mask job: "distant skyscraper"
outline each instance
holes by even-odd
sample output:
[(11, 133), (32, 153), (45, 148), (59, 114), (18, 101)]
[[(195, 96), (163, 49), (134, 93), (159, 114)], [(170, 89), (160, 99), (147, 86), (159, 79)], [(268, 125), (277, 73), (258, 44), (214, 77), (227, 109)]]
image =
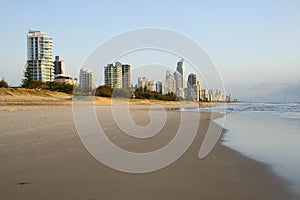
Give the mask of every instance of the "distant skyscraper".
[(183, 80), (184, 76), (184, 72), (185, 68), (184, 61), (182, 58), (177, 64), (177, 66), (176, 71), (180, 73), (181, 75), (180, 81), (178, 81), (177, 88), (182, 88), (184, 87), (183, 83), (185, 82)]
[(225, 101), (228, 102), (232, 102), (233, 100), (232, 96), (231, 95), (231, 94), (227, 95), (226, 96)]
[(218, 101), (224, 101), (224, 97), (222, 91), (218, 89), (216, 89), (215, 95), (215, 99), (213, 100)]
[(63, 60), (62, 61), (60, 56), (55, 56), (55, 59), (53, 63), (54, 63), (54, 73), (55, 77), (61, 76), (65, 76), (65, 64)]
[(209, 101), (209, 94), (207, 89), (203, 89), (201, 92), (201, 100), (205, 101)]
[(182, 74), (180, 72), (176, 71), (174, 73), (174, 77), (176, 85), (176, 96), (179, 97), (185, 98), (184, 97), (184, 90), (182, 86), (183, 86), (183, 82), (182, 84), (183, 79)]
[(156, 92), (161, 93), (162, 93), (162, 85), (163, 85), (161, 81), (158, 81), (156, 84)]
[[(111, 64), (108, 64), (104, 69), (105, 81), (105, 85), (114, 88), (122, 88), (123, 84), (122, 75), (122, 64), (120, 62), (116, 62), (115, 65)], [(131, 76), (130, 77), (131, 79)]]
[(79, 79), (79, 83), (82, 88), (93, 88), (93, 73), (90, 69), (86, 68), (82, 68), (80, 71)]
[(131, 65), (129, 64), (122, 64), (122, 88), (127, 89), (131, 88)]
[(177, 63), (177, 67), (175, 72), (174, 73), (174, 77), (176, 84), (176, 96), (178, 97), (182, 97), (183, 99), (185, 95), (184, 94), (184, 88), (183, 90), (184, 84), (184, 68), (185, 68), (184, 64), (184, 60), (182, 59)]
[(174, 75), (168, 70), (166, 71), (166, 75), (165, 84), (163, 86), (163, 94), (174, 93), (175, 95), (176, 89), (176, 84), (174, 79)]
[(209, 101), (215, 101), (215, 95), (212, 89), (209, 89), (208, 92), (209, 97)]
[(200, 100), (201, 92), (201, 86), (198, 79), (197, 75), (193, 73), (191, 73), (191, 75), (190, 73), (188, 77), (187, 88), (187, 99), (189, 100), (198, 101)]
[(27, 66), (32, 72), (33, 76), (33, 80), (40, 80), (44, 82), (51, 81), (55, 80), (54, 79), (54, 66), (52, 58), (52, 38), (44, 33), (39, 31), (29, 30), (28, 34), (27, 35)]
[(144, 77), (138, 77), (138, 88), (142, 88), (143, 89), (148, 86), (148, 78)]
[(182, 74), (180, 72), (176, 71), (174, 73), (174, 77), (176, 84), (176, 89), (183, 88), (183, 82), (182, 84), (183, 79)]
[(196, 74), (192, 73), (190, 75), (189, 73), (188, 80), (188, 85), (192, 85), (197, 84), (198, 80), (198, 78)]
[(155, 89), (154, 84), (155, 86), (154, 81), (148, 81), (147, 88), (148, 90), (152, 92), (156, 90)]

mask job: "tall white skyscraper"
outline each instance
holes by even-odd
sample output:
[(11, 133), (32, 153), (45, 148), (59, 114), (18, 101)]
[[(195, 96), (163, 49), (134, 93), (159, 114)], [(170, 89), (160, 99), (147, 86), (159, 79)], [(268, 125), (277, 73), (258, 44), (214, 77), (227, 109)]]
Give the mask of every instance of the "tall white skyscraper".
[(55, 80), (54, 79), (54, 66), (52, 58), (52, 38), (44, 33), (39, 31), (29, 30), (28, 34), (27, 35), (27, 66), (32, 72), (33, 76), (33, 80), (40, 80), (44, 82), (51, 81)]
[(79, 79), (79, 83), (82, 88), (89, 88), (93, 89), (93, 72), (88, 68), (82, 68), (80, 71)]

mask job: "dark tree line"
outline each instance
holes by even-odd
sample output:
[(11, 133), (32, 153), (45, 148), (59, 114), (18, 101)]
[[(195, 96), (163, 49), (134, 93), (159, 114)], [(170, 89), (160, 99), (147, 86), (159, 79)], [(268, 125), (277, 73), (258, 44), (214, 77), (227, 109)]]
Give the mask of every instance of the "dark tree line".
[(170, 93), (166, 95), (164, 95), (160, 93), (152, 91), (150, 91), (145, 88), (144, 89), (140, 88), (136, 89), (135, 91), (131, 91), (126, 89), (114, 89), (109, 86), (101, 86), (96, 89), (95, 94), (96, 96), (109, 97), (118, 97), (127, 98), (146, 99), (151, 99), (169, 101), (174, 101), (178, 100), (175, 94), (174, 93)]

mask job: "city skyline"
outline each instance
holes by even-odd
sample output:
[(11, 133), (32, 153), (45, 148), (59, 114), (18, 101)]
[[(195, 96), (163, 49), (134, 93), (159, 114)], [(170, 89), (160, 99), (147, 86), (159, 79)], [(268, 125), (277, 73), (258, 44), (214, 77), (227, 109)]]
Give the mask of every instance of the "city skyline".
[(165, 79), (156, 81), (150, 80), (146, 74), (142, 74), (137, 77), (137, 82), (134, 86), (131, 81), (132, 73), (131, 64), (123, 64), (117, 60), (116, 62), (107, 64), (104, 68), (104, 85), (100, 84), (99, 86), (106, 86), (110, 87), (114, 89), (124, 89), (128, 91), (133, 92), (138, 89), (144, 92), (156, 92), (160, 93), (164, 95), (175, 94), (178, 100), (199, 101), (212, 102), (238, 102), (237, 98), (233, 98), (230, 94), (226, 94), (219, 88), (212, 89), (210, 88), (202, 88), (198, 75), (193, 72), (189, 73), (186, 83), (184, 78), (185, 68), (185, 63), (183, 58), (177, 62), (176, 68), (174, 72), (168, 69), (166, 70)]
[[(142, 77), (137, 77), (137, 83), (133, 88), (132, 79), (132, 73), (131, 64), (123, 64), (117, 60), (116, 62), (107, 64), (104, 68), (104, 85), (112, 88), (133, 90), (138, 88), (145, 89), (151, 92), (155, 91), (165, 95), (174, 94), (176, 95), (178, 99), (184, 99), (194, 101), (224, 101), (223, 91), (216, 87), (216, 93), (214, 93), (212, 89), (202, 89), (198, 75), (193, 72), (188, 73), (187, 83), (184, 77), (186, 73), (186, 64), (183, 57), (176, 64), (176, 68), (174, 72), (168, 69), (166, 71), (165, 79), (160, 81), (155, 82), (145, 77), (145, 73), (150, 70), (143, 71)], [(58, 82), (67, 83), (72, 85), (77, 84), (77, 78), (73, 78), (66, 76), (66, 71), (65, 62), (60, 56), (56, 55), (53, 61), (52, 48), (53, 46), (51, 37), (40, 31), (34, 30), (29, 30), (27, 36), (27, 60), (26, 71), (29, 69), (33, 74), (33, 80), (45, 82), (60, 81)], [(89, 67), (81, 67), (79, 75), (79, 84), (81, 88), (92, 89), (102, 86), (94, 83), (93, 72)], [(226, 94), (226, 101), (231, 102), (231, 98), (227, 98)]]
[[(188, 3), (158, 2), (136, 3), (119, 1), (100, 3), (94, 1), (88, 2), (74, 2), (70, 8), (66, 2), (55, 2), (31, 3), (10, 1), (1, 3), (1, 22), (3, 30), (1, 40), (2, 47), (0, 51), (2, 58), (0, 62), (1, 70), (0, 76), (4, 78), (10, 85), (16, 86), (20, 85), (26, 60), (25, 34), (30, 28), (42, 31), (53, 37), (53, 55), (62, 55), (68, 67), (68, 76), (76, 77), (82, 62), (97, 45), (113, 35), (126, 31), (142, 27), (160, 27), (178, 31), (190, 37), (203, 46), (214, 61), (223, 78), (227, 92), (238, 96), (240, 100), (263, 101), (295, 101), (300, 99), (299, 92), (300, 82), (299, 77), (300, 71), (298, 54), (300, 46), (299, 36), (300, 32), (299, 24), (300, 20), (300, 15), (298, 11), (300, 7), (300, 3), (296, 1), (279, 2), (270, 1), (262, 2), (258, 1), (226, 3), (221, 1), (213, 2), (202, 2), (192, 1)], [(115, 11), (128, 10), (128, 14), (112, 16), (108, 23), (106, 19), (112, 7)], [(40, 9), (46, 5), (50, 7), (56, 4), (65, 9), (57, 10), (55, 15), (51, 10)], [(82, 9), (88, 11), (85, 16), (78, 16)], [(177, 14), (176, 10), (181, 10), (181, 15)], [(99, 8), (105, 8), (100, 13)], [(78, 48), (74, 48), (75, 41)], [(36, 13), (31, 16), (27, 13)]]

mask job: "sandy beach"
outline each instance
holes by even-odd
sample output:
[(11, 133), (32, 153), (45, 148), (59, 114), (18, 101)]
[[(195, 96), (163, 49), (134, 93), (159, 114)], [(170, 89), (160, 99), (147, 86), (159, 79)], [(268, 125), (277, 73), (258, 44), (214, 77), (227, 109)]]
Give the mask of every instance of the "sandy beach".
[[(1, 119), (0, 124), (0, 199), (132, 199), (238, 199), (296, 199), (287, 188), (288, 184), (276, 175), (265, 165), (245, 157), (236, 152), (225, 147), (218, 143), (210, 154), (204, 159), (200, 160), (197, 155), (211, 118), (219, 117), (216, 115), (212, 116), (208, 113), (200, 113), (200, 125), (194, 142), (181, 158), (169, 166), (158, 171), (144, 174), (133, 174), (116, 171), (102, 164), (90, 155), (81, 142), (75, 128), (72, 112), (72, 107), (66, 105), (65, 107), (50, 106), (34, 109), (18, 109), (19, 105), (10, 105), (3, 109), (4, 103), (0, 112)], [(113, 117), (109, 106), (96, 106), (96, 112), (102, 128), (108, 130), (107, 135), (111, 141), (124, 149), (135, 152), (147, 152), (161, 148), (171, 140), (177, 128), (180, 117), (180, 112), (171, 109), (167, 110), (167, 121), (161, 132), (148, 140), (136, 139), (122, 133), (113, 121)], [(130, 112), (137, 124), (146, 125), (149, 121), (148, 110), (150, 105), (130, 105)], [(214, 124), (212, 128), (220, 128)]]

